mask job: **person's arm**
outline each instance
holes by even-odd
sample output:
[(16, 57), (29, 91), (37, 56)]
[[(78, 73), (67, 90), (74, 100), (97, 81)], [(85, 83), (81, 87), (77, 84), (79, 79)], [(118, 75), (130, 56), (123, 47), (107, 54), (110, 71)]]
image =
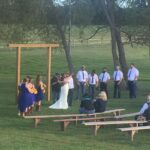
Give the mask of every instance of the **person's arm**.
[(96, 87), (98, 87), (99, 83), (98, 75), (96, 73)]
[(87, 71), (85, 71), (85, 77), (86, 79), (85, 84), (89, 85), (88, 84), (88, 82), (89, 76)]
[(145, 111), (146, 110), (148, 109), (148, 105), (149, 104), (145, 103), (140, 110), (140, 114), (143, 114)]
[(114, 70), (113, 77), (113, 81), (115, 81), (115, 72)]
[(107, 83), (110, 79), (110, 76), (108, 72), (107, 75)]
[(30, 93), (33, 93), (33, 91), (31, 87), (31, 85), (26, 83), (25, 86)]
[(90, 73), (88, 76), (88, 82), (86, 83), (90, 84)]
[(121, 70), (120, 72), (120, 79), (118, 83), (118, 85), (122, 82), (123, 78), (123, 74)]
[(79, 82), (79, 72), (78, 70), (76, 77), (77, 81), (77, 85), (81, 84)]
[(135, 80), (138, 80), (139, 76), (139, 72), (136, 68), (135, 73)]
[(99, 74), (99, 84), (101, 82), (101, 78), (102, 74)]

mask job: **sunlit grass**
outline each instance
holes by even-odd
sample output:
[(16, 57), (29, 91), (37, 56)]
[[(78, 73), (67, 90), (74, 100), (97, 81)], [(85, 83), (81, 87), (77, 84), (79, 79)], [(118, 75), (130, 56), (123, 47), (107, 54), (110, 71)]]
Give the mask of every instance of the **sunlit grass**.
[[(128, 134), (122, 133), (120, 131), (116, 130), (117, 126), (108, 126), (99, 130), (98, 134), (95, 138), (91, 133), (91, 129), (84, 126), (79, 123), (76, 127), (74, 124), (70, 124), (66, 132), (61, 132), (59, 124), (48, 120), (43, 120), (41, 124), (37, 128), (33, 128), (33, 121), (23, 119), (17, 116), (17, 107), (15, 103), (15, 84), (16, 62), (16, 54), (15, 50), (7, 50), (3, 49), (5, 50), (0, 50), (0, 138), (0, 149), (5, 150), (49, 150), (47, 149), (56, 150), (91, 150), (93, 149), (98, 150), (102, 149), (107, 150), (149, 150), (149, 131), (142, 131), (137, 134), (135, 138), (134, 142), (131, 142)], [(79, 69), (82, 64), (86, 65), (87, 69), (89, 72), (94, 68), (99, 73), (102, 67), (107, 66), (111, 75), (112, 75), (113, 71), (113, 62), (111, 56), (111, 47), (107, 44), (108, 45), (92, 46), (84, 46), (72, 47), (71, 53), (74, 64), (75, 72)], [(34, 49), (30, 50), (22, 50), (21, 69), (21, 76), (22, 78), (29, 73), (34, 78), (37, 74), (41, 74), (46, 80), (47, 68), (47, 51), (44, 49)], [(128, 92), (123, 88), (122, 95), (122, 99), (118, 100), (116, 99), (112, 99), (113, 88), (112, 81), (110, 81), (109, 86), (110, 99), (109, 100), (107, 109), (120, 108), (125, 108), (126, 112), (133, 112), (138, 111), (141, 105), (145, 101), (145, 97), (150, 91), (150, 86), (148, 81), (138, 81), (138, 98), (135, 100), (130, 100), (128, 97)], [(128, 63), (133, 62), (139, 68), (140, 72), (140, 79), (150, 79), (149, 72), (150, 64), (150, 60), (148, 54), (148, 47), (136, 47), (132, 48), (129, 46), (125, 46), (125, 49)], [(68, 71), (65, 55), (62, 51), (54, 50), (52, 56), (52, 75), (56, 72), (64, 72)], [(59, 114), (78, 113), (79, 102), (74, 100), (73, 107), (67, 110), (53, 110), (47, 109), (51, 102), (44, 101), (43, 104), (42, 111), (38, 113), (33, 111), (33, 114)], [(74, 95), (76, 96), (76, 92)]]

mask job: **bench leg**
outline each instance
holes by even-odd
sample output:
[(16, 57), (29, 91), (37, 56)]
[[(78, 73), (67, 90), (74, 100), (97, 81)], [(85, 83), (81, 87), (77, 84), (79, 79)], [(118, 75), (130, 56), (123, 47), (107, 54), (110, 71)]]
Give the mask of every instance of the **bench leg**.
[(41, 121), (41, 119), (39, 118), (34, 118), (34, 125), (35, 129), (37, 126)]
[(131, 130), (133, 131), (129, 131), (129, 133), (131, 137), (131, 141), (135, 140), (134, 139), (134, 136), (136, 132), (135, 130)]
[(98, 125), (96, 125), (92, 127), (92, 131), (95, 137), (96, 135), (97, 137), (97, 133), (98, 129), (102, 126)]
[[(132, 127), (138, 127), (138, 123), (132, 123), (134, 124), (128, 124)], [(138, 130), (134, 131), (137, 133), (138, 133)]]
[(115, 111), (117, 112), (113, 112), (114, 116), (120, 116), (120, 111)]
[(77, 119), (75, 120), (75, 124), (77, 127), (78, 119), (80, 117), (77, 116), (71, 118), (73, 119)]
[(60, 123), (61, 125), (61, 131), (65, 131), (70, 122), (66, 121)]

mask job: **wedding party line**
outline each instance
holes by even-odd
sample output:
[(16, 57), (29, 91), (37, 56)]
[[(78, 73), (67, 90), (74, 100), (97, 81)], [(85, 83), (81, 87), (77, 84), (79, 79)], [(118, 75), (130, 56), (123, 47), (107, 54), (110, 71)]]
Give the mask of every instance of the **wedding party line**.
[[(85, 66), (83, 64), (76, 75), (65, 73), (59, 74), (61, 73), (55, 73), (51, 80), (52, 96), (52, 102), (53, 104), (49, 106), (49, 108), (54, 109), (67, 109), (72, 106), (73, 99), (79, 100), (81, 101), (80, 108), (80, 113), (83, 113), (87, 111), (82, 109), (83, 105), (87, 105), (88, 108), (91, 112), (96, 111), (105, 111), (106, 108), (107, 98), (111, 98), (108, 92), (108, 83), (111, 78), (109, 73), (108, 72), (107, 67), (104, 67), (99, 75), (97, 75), (95, 70), (92, 70), (91, 73), (88, 73)], [(46, 90), (46, 86), (43, 82), (40, 75), (37, 75), (35, 82), (35, 85), (32, 81), (30, 76), (26, 76), (23, 80), (18, 87), (19, 87), (18, 106), (19, 112), (18, 114), (22, 116), (32, 113), (33, 108), (34, 106), (36, 107), (36, 111), (40, 111), (41, 109), (41, 103), (44, 98), (45, 90)], [(139, 77), (139, 72), (138, 70), (132, 62), (128, 71), (127, 76), (128, 81), (129, 97), (132, 98), (136, 98), (137, 95), (136, 90), (137, 92), (137, 87), (136, 83)], [(118, 64), (115, 68), (113, 75), (114, 87), (113, 98), (121, 98), (121, 85), (124, 79), (124, 76), (122, 71), (121, 70), (119, 65)], [(76, 80), (77, 90), (76, 99), (74, 93), (75, 86), (75, 82)], [(84, 104), (84, 100), (88, 100), (88, 99), (93, 100), (91, 104), (90, 104), (89, 100), (88, 103), (89, 104)], [(97, 99), (103, 100), (100, 102), (96, 102)]]

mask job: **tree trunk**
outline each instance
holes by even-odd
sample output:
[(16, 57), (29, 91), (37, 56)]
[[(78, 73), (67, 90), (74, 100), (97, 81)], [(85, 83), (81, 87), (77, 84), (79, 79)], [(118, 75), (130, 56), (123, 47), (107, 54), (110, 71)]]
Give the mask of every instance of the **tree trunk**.
[(61, 37), (62, 42), (64, 50), (65, 50), (66, 59), (67, 59), (68, 66), (70, 73), (73, 73), (74, 71), (73, 63), (72, 62), (72, 58), (70, 52), (70, 47), (67, 42), (66, 38), (65, 33), (62, 28), (62, 26), (58, 25), (57, 24), (57, 28)]
[(109, 29), (111, 30), (111, 40), (112, 52), (114, 67), (114, 69), (116, 65), (119, 65), (119, 61), (117, 53), (117, 51), (116, 47), (117, 49), (116, 44), (116, 40), (115, 33), (113, 29)]
[(124, 48), (121, 37), (120, 31), (117, 27), (115, 31), (115, 32), (117, 44), (119, 56), (119, 60), (120, 64), (121, 65), (125, 80), (127, 80), (127, 75), (128, 67), (126, 62), (125, 51), (124, 53)]
[[(119, 61), (124, 74), (125, 79), (127, 79), (127, 74), (128, 66), (127, 66), (125, 54), (123, 45), (121, 37), (120, 30), (116, 27), (114, 19), (111, 17), (114, 16), (114, 10), (112, 10), (112, 8), (114, 9), (114, 0), (109, 0), (103, 1), (105, 0), (100, 0), (102, 7), (106, 16), (110, 27), (114, 32), (117, 44), (119, 56)], [(106, 3), (107, 1), (107, 5), (106, 7)], [(108, 5), (108, 9), (107, 7)]]
[[(119, 61), (117, 52), (116, 41), (115, 31), (113, 27), (112, 29), (110, 26), (111, 32), (111, 38), (112, 52), (113, 60), (114, 64), (114, 68), (115, 70), (115, 66), (120, 64)], [(115, 21), (114, 10), (115, 6), (114, 3), (110, 2), (108, 6), (109, 14), (113, 24), (115, 25)]]

